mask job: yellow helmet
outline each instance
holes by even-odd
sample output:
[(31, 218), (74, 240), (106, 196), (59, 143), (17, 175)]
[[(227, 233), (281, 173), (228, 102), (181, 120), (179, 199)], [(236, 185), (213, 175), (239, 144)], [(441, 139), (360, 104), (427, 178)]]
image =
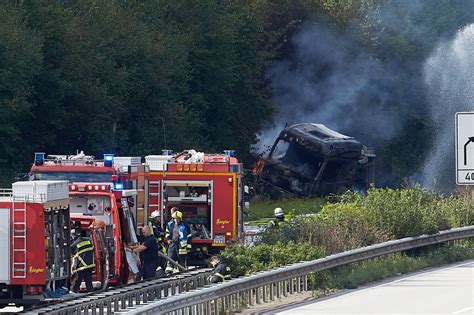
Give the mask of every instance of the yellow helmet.
[(183, 215), (182, 212), (178, 211), (177, 211), (173, 213), (172, 216), (173, 219), (178, 218), (180, 220), (182, 220)]

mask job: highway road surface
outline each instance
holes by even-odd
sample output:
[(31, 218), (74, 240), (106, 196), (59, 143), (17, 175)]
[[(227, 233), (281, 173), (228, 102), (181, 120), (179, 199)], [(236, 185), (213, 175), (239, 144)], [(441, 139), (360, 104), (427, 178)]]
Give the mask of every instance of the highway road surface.
[(310, 302), (304, 305), (300, 304), (290, 308), (275, 310), (271, 314), (290, 314), (294, 315), (313, 314), (448, 314), (459, 315), (474, 314), (474, 262), (473, 260), (423, 272), (422, 272), (395, 280), (357, 290), (352, 290), (347, 293)]

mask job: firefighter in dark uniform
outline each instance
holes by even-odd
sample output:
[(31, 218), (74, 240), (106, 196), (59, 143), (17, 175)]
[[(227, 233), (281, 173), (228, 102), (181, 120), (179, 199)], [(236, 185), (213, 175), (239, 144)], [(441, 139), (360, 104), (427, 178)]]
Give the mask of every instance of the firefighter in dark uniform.
[[(155, 210), (150, 214), (150, 218), (148, 222), (148, 226), (149, 226), (157, 242), (158, 246), (158, 251), (163, 254), (166, 254), (167, 251), (164, 242), (164, 231), (161, 224), (160, 212), (159, 210)], [(164, 271), (166, 266), (166, 262), (163, 258), (159, 257), (159, 265), (161, 268), (164, 273)]]
[(143, 244), (139, 245), (131, 245), (130, 247), (135, 253), (139, 253), (142, 266), (142, 276), (144, 280), (156, 277), (156, 270), (159, 265), (158, 245), (151, 229), (149, 226), (144, 226), (142, 230), (145, 237)]
[(73, 255), (74, 266), (73, 267), (75, 272), (77, 272), (77, 279), (75, 283), (73, 288), (73, 292), (78, 293), (81, 285), (82, 281), (84, 281), (86, 285), (87, 292), (93, 292), (92, 277), (92, 273), (95, 267), (95, 263), (94, 246), (92, 240), (86, 236), (86, 231), (80, 230), (81, 236), (77, 238), (75, 242), (71, 246), (71, 252)]
[(160, 220), (160, 211), (156, 210), (151, 213), (150, 218), (147, 225), (150, 227), (155, 238), (160, 245), (163, 241), (164, 233)]
[(225, 280), (231, 279), (230, 272), (230, 268), (226, 266), (226, 264), (222, 262), (218, 256), (212, 256), (210, 260), (211, 265), (213, 266), (213, 270), (211, 276), (208, 277), (208, 281), (211, 283), (215, 283), (222, 282)]

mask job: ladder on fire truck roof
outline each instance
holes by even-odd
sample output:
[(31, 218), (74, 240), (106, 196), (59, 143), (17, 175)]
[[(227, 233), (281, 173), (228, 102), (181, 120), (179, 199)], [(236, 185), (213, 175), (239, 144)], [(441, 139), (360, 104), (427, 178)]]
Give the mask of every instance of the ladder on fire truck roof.
[[(12, 278), (22, 279), (26, 278), (27, 269), (26, 266), (26, 254), (27, 250), (26, 241), (27, 234), (26, 225), (26, 217), (27, 219), (26, 210), (26, 197), (23, 201), (15, 202), (15, 197), (12, 202), (12, 206), (13, 218), (12, 222), (13, 224), (13, 238), (12, 243), (13, 253)], [(20, 205), (17, 208), (16, 205)]]
[(160, 197), (159, 199), (160, 193), (160, 181), (149, 181), (149, 198), (148, 203), (149, 201), (148, 210), (148, 217), (153, 211), (161, 209), (160, 208), (160, 203), (159, 205)]

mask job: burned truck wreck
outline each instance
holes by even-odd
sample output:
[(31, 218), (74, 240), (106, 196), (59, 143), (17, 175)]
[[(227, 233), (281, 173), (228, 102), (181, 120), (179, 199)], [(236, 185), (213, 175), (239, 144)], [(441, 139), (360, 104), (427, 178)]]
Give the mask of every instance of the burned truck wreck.
[(257, 193), (267, 195), (273, 199), (296, 197), (321, 196), (331, 194), (339, 194), (351, 189), (366, 189), (374, 180), (374, 165), (375, 153), (364, 146), (352, 137), (346, 136), (330, 129), (321, 124), (307, 123), (302, 123), (286, 127), (279, 135), (266, 158), (262, 158), (254, 165), (253, 172), (257, 181), (256, 185)]

